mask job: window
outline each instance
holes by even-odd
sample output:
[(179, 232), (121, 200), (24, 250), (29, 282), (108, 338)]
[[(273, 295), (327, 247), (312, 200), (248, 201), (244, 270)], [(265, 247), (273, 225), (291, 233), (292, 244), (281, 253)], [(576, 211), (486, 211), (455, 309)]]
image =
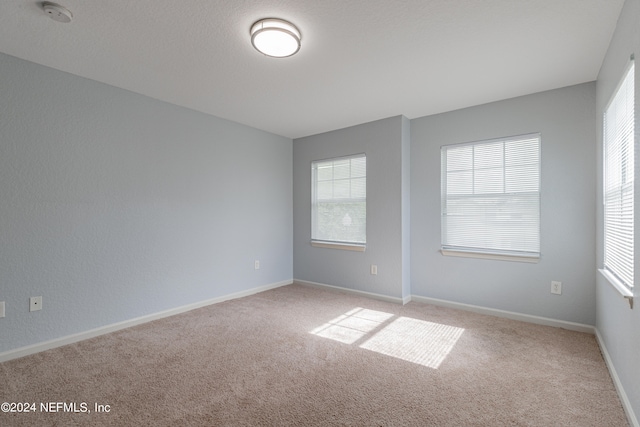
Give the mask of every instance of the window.
[(634, 65), (632, 60), (631, 65), (610, 103), (605, 110), (603, 122), (604, 164), (604, 270), (617, 281), (628, 288), (632, 288), (634, 281)]
[(313, 246), (335, 247), (356, 250), (363, 250), (366, 242), (366, 156), (362, 154), (352, 156), (312, 162), (312, 242)]
[(441, 233), (442, 253), (448, 255), (488, 257), (492, 258), (536, 262), (540, 254), (540, 134), (531, 134), (514, 137), (441, 147)]

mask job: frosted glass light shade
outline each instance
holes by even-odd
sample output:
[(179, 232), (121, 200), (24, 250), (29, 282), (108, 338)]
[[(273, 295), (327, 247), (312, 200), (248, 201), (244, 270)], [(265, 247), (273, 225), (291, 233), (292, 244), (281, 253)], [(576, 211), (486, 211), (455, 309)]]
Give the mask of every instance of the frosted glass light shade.
[(300, 48), (301, 35), (299, 30), (292, 24), (283, 20), (273, 18), (269, 18), (258, 21), (251, 26), (251, 41), (253, 45), (257, 50), (265, 55), (273, 57), (287, 57), (297, 53)]

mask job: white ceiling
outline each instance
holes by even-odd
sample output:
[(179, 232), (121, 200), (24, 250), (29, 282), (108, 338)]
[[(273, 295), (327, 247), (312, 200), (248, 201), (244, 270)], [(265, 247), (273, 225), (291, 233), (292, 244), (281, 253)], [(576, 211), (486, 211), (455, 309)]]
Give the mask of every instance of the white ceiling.
[[(110, 0), (56, 0), (75, 14), (70, 24), (57, 23), (44, 14), (38, 1), (25, 0), (0, 0), (0, 52), (291, 138), (296, 138), (401, 114), (413, 118), (595, 80), (613, 32), (624, 0)], [(253, 49), (248, 33), (252, 23), (264, 17), (277, 17), (292, 21), (302, 31), (302, 48), (296, 56), (280, 59), (265, 57)]]

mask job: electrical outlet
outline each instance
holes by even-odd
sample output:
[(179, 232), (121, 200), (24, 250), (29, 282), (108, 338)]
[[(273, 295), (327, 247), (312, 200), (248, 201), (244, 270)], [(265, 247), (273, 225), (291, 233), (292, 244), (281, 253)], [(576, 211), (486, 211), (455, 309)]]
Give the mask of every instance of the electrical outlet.
[(0, 301), (0, 318), (5, 317), (5, 303), (4, 301)]
[(377, 275), (378, 273), (377, 265), (371, 265), (371, 267), (370, 271), (371, 275)]
[(551, 293), (554, 294), (561, 295), (562, 293), (562, 282), (556, 281), (552, 281), (551, 284)]
[(30, 300), (30, 307), (29, 312), (38, 311), (42, 309), (42, 296), (39, 296), (35, 297), (31, 297)]
[(259, 260), (255, 260), (254, 263), (254, 268), (255, 270), (259, 270), (260, 268), (260, 262)]

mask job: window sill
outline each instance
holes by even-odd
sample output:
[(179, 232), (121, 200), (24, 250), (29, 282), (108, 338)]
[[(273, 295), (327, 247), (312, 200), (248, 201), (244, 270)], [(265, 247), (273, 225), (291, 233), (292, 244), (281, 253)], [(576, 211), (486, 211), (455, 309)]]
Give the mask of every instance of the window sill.
[(341, 243), (325, 241), (311, 240), (311, 246), (316, 247), (334, 249), (347, 250), (351, 251), (364, 252), (366, 248), (366, 244), (346, 243)]
[(633, 301), (634, 297), (633, 295), (633, 291), (623, 284), (617, 278), (607, 271), (603, 269), (598, 269), (600, 273), (613, 288), (628, 301), (631, 309), (633, 309)]
[(531, 263), (539, 263), (539, 255), (524, 255), (506, 254), (487, 252), (472, 251), (455, 249), (441, 249), (440, 251), (443, 256), (448, 256), (472, 258), (518, 262)]

